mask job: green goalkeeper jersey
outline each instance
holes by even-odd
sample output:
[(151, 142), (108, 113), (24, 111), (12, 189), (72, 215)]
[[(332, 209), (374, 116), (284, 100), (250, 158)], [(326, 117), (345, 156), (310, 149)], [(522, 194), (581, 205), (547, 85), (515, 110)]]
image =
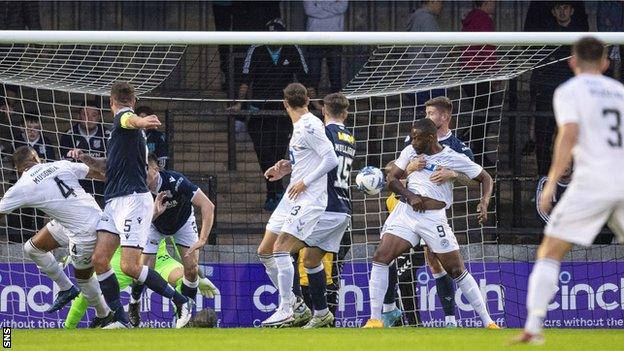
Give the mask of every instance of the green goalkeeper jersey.
[[(166, 246), (166, 241), (162, 240), (159, 245), (155, 262), (155, 269), (166, 282), (170, 274), (176, 269), (183, 269), (182, 264), (170, 256)], [(86, 313), (88, 306), (88, 302), (81, 293), (78, 297), (73, 300), (65, 322), (65, 329), (74, 329)], [(128, 276), (123, 273), (120, 266), (121, 258), (121, 250), (119, 247), (115, 252), (111, 260), (111, 265), (117, 278), (119, 285), (121, 291), (129, 286), (133, 282), (133, 278)], [(182, 278), (176, 284), (180, 285)]]

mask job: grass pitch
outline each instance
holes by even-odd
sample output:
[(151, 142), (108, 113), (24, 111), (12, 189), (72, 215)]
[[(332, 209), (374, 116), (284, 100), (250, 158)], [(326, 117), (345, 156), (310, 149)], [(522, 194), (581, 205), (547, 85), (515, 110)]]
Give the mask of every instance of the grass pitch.
[(227, 350), (256, 351), (294, 351), (321, 350), (325, 351), (346, 350), (428, 350), (480, 350), (523, 349), (596, 351), (601, 350), (622, 350), (624, 346), (624, 330), (587, 330), (553, 329), (547, 330), (546, 336), (547, 340), (545, 346), (529, 346), (525, 345), (507, 346), (508, 341), (520, 331), (516, 329), (507, 329), (495, 331), (479, 329), (454, 329), (399, 328), (370, 330), (354, 329), (324, 329), (310, 330), (288, 329), (189, 329), (180, 330), (166, 329), (102, 330), (13, 330), (12, 341), (12, 350), (76, 350), (97, 351), (140, 350), (157, 351), (161, 350), (182, 351), (200, 350), (205, 351)]

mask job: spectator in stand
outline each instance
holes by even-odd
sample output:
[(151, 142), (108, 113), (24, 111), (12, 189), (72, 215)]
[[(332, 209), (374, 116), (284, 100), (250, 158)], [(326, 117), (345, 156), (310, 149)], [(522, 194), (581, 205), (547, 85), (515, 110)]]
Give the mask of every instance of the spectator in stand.
[[(147, 145), (149, 153), (153, 153), (158, 159), (158, 163), (161, 169), (166, 169), (169, 156), (169, 151), (167, 139), (166, 134), (156, 129), (146, 130)], [(135, 113), (141, 117), (145, 117), (150, 115), (154, 115), (154, 111), (150, 107), (146, 106), (140, 106), (135, 109)]]
[(3, 85), (0, 97), (0, 149), (1, 157), (10, 156), (13, 151), (13, 142), (15, 138), (14, 128), (20, 124), (15, 116), (14, 101), (17, 97), (17, 89), (9, 86)]
[[(67, 159), (73, 161), (73, 158), (67, 156), (68, 152), (73, 149), (81, 149), (91, 157), (100, 158), (106, 157), (106, 152), (107, 142), (110, 136), (110, 131), (104, 127), (99, 106), (91, 103), (81, 107), (78, 113), (79, 121), (71, 126), (62, 137), (60, 141), (61, 158)], [(84, 190), (94, 195), (96, 200), (102, 208), (104, 204), (103, 192), (104, 194), (104, 182), (90, 179), (84, 179), (79, 181)]]
[(41, 160), (48, 161), (57, 160), (56, 152), (50, 140), (43, 135), (41, 123), (39, 117), (32, 113), (24, 113), (24, 121), (22, 127), (18, 128), (19, 132), (15, 133), (14, 148), (15, 149), (21, 146), (27, 145), (35, 149)]
[[(279, 115), (266, 113), (260, 114), (254, 114), (249, 118), (247, 126), (261, 169), (263, 173), (281, 159), (285, 157), (289, 141), (289, 136), (292, 131), (292, 124), (289, 117), (284, 114), (283, 100), (283, 89), (289, 84), (296, 81), (306, 84), (308, 80), (308, 67), (301, 48), (295, 45), (274, 46), (260, 45), (253, 45), (248, 49), (243, 68), (242, 81), (239, 90), (238, 99), (242, 100), (249, 97), (249, 90), (253, 91), (253, 100), (275, 100), (263, 102), (252, 102), (248, 108), (253, 112), (261, 111), (279, 111)], [(267, 195), (264, 207), (267, 211), (274, 211), (284, 192), (282, 181), (270, 181), (266, 180)], [(267, 28), (271, 31), (285, 31), (286, 29), (281, 19), (274, 19), (267, 23)], [(242, 107), (241, 101), (228, 108), (232, 112), (239, 112)], [(308, 88), (310, 97), (314, 96), (314, 88)]]
[[(304, 0), (303, 4), (307, 18), (306, 31), (340, 32), (344, 31), (344, 17), (348, 7), (348, 0), (315, 1), (309, 0)], [(318, 90), (319, 83), (321, 79), (321, 66), (323, 58), (326, 59), (331, 92), (332, 93), (340, 91), (342, 87), (341, 78), (341, 66), (342, 46), (308, 46), (306, 49), (306, 57), (308, 58), (310, 74), (310, 85)]]
[[(534, 117), (532, 132), (535, 142), (535, 153), (537, 161), (538, 175), (543, 176), (547, 175), (551, 163), (553, 138), (556, 130), (556, 123), (553, 116), (552, 101), (555, 89), (573, 75), (565, 58), (571, 55), (571, 46), (560, 46), (540, 64), (550, 63), (532, 72), (530, 83), (531, 99), (537, 113), (542, 115)], [(566, 1), (557, 1), (552, 3), (550, 11), (551, 16), (554, 20), (554, 24), (544, 26), (543, 31), (562, 32), (575, 32), (584, 30), (586, 20), (578, 19), (574, 20), (575, 13), (574, 2)]]
[[(597, 7), (597, 25), (598, 31), (611, 32), (624, 32), (624, 1), (599, 1)], [(622, 57), (624, 54), (624, 46), (620, 45), (613, 45), (609, 51), (609, 57), (611, 61), (610, 68), (604, 73), (620, 81), (624, 75), (622, 61)]]

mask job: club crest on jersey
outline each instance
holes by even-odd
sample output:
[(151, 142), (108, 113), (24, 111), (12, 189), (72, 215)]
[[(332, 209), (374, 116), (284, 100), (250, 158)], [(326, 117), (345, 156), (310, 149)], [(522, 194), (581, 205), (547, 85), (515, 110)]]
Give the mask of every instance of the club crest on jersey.
[(310, 134), (314, 134), (314, 129), (312, 125), (310, 124), (306, 124), (308, 125), (304, 125), (304, 128), (306, 132)]
[(284, 67), (285, 66), (290, 64), (289, 60), (287, 59), (286, 58), (283, 62)]
[(436, 170), (437, 166), (438, 165), (432, 164), (426, 164), (426, 167), (425, 165), (424, 169), (432, 172)]
[(101, 146), (101, 140), (99, 139), (94, 139), (93, 142), (93, 147), (96, 148), (100, 148)]

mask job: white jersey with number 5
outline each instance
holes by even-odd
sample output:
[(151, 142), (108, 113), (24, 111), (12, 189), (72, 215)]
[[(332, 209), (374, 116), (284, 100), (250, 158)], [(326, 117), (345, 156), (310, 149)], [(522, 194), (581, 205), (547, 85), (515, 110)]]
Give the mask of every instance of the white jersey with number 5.
[[(329, 152), (333, 152), (333, 146), (331, 142), (327, 137), (325, 131), (325, 127), (321, 120), (311, 113), (305, 113), (297, 122), (293, 124), (293, 132), (289, 146), (289, 153), (292, 166), (291, 178), (289, 187), (301, 180), (316, 169), (321, 162), (321, 156)], [(315, 181), (307, 185), (307, 189), (301, 196), (326, 205), (327, 201), (327, 176), (326, 174)]]
[(80, 234), (94, 229), (94, 222), (99, 220), (101, 211), (95, 200), (90, 194), (86, 193), (79, 183), (79, 179), (84, 179), (89, 170), (87, 166), (81, 163), (75, 163), (68, 161), (57, 161), (55, 162), (38, 164), (25, 171), (18, 181), (4, 195), (0, 201), (0, 213), (9, 213), (16, 209), (24, 207), (35, 208), (41, 210), (72, 233)]
[(555, 91), (553, 103), (556, 118), (559, 128), (568, 123), (577, 123), (579, 127), (579, 134), (577, 142), (573, 150), (574, 160), (573, 181), (581, 183), (583, 187), (594, 187), (602, 193), (608, 193), (622, 197), (621, 192), (624, 188), (624, 86), (616, 80), (600, 75), (582, 74), (568, 80)]

